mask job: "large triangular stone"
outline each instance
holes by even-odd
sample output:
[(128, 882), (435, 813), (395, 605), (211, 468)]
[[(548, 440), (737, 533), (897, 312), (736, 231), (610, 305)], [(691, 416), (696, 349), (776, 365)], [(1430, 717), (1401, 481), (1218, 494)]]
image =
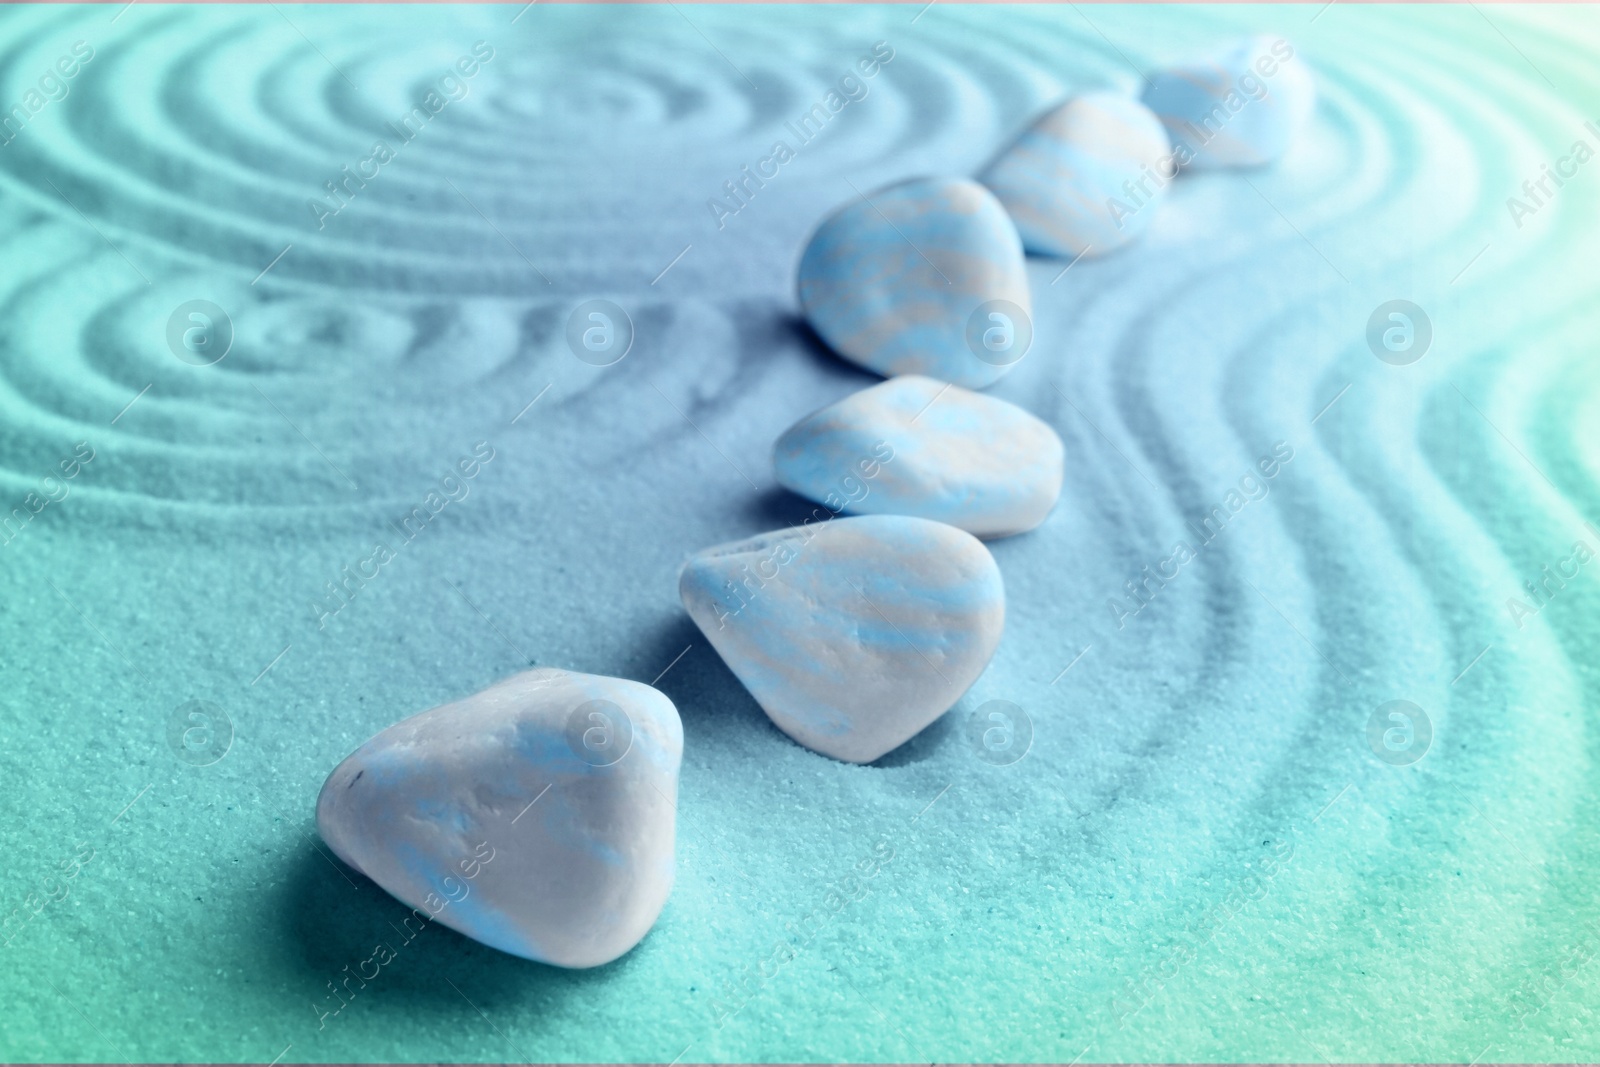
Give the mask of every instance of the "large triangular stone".
[(485, 944), (519, 956), (572, 968), (608, 963), (635, 945), (656, 921), (673, 883), (676, 792), (682, 752), (682, 726), (672, 701), (648, 685), (626, 680), (543, 668), (516, 675), (467, 698), (423, 712), (378, 733), (332, 771), (317, 801), (317, 824), (323, 838), (339, 857), (416, 911), (411, 924), (437, 921)]

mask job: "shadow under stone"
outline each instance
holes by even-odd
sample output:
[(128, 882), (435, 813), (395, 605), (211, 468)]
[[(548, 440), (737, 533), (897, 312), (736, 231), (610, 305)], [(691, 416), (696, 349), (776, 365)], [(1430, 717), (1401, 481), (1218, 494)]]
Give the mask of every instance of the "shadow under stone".
[(959, 703), (904, 743), (870, 763), (870, 767), (893, 768), (917, 764), (945, 754), (949, 745), (955, 740), (957, 719), (962, 713), (962, 702)]
[(774, 726), (759, 705), (686, 614), (674, 613), (642, 639), (645, 648), (652, 650), (644, 657), (647, 662), (669, 663), (682, 652), (683, 656), (655, 682), (655, 687), (672, 699), (685, 725), (686, 747), (708, 752), (751, 744), (793, 743)]
[(335, 859), (322, 843), (304, 838), (285, 859), (286, 876), (267, 906), (270, 921), (261, 926), (264, 943), (260, 955), (291, 993), (302, 990), (307, 1003), (305, 1020), (312, 1029), (335, 1026), (337, 1020), (363, 1013), (480, 1020), (476, 1008), (503, 1007), (525, 1015), (534, 1005), (541, 1016), (561, 1013), (568, 1001), (595, 983), (608, 982), (628, 967), (638, 948), (609, 964), (589, 970), (569, 970), (513, 956), (473, 941), (436, 921), (425, 923), (371, 880)]

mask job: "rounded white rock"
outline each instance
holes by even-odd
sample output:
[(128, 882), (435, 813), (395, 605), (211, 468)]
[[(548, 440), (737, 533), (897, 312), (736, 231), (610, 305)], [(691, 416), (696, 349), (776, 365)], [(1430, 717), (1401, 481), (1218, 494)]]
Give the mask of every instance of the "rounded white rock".
[[(812, 329), (838, 354), (884, 376), (924, 373), (976, 389), (994, 383), (1025, 355), (1031, 336), (1031, 301), (1021, 240), (1005, 209), (988, 189), (966, 178), (915, 179), (872, 192), (841, 209), (820, 224), (803, 251), (798, 278), (799, 299)], [(979, 353), (972, 341), (975, 316), (989, 324), (988, 313), (999, 304), (1012, 332), (1005, 351)]]
[(799, 421), (779, 438), (774, 448), (774, 465), (779, 483), (838, 512), (910, 515), (946, 523), (986, 539), (1029, 531), (1045, 520), (1058, 498), (1064, 474), (1064, 447), (1049, 425), (1014, 404), (926, 377), (908, 374), (861, 390)]
[(982, 673), (998, 645), (1004, 623), (1004, 589), (999, 569), (986, 547), (972, 535), (942, 523), (908, 516), (864, 516), (787, 529), (701, 551), (686, 563), (680, 575), (680, 595), (692, 619), (775, 724), (798, 743), (835, 759), (866, 764), (899, 746), (948, 710)]
[(319, 833), (337, 855), (418, 913), (499, 950), (542, 962), (574, 968), (601, 965), (625, 953), (643, 938), (662, 911), (674, 879), (675, 802), (682, 751), (682, 726), (672, 701), (651, 687), (628, 680), (549, 669), (519, 673), (465, 699), (424, 711), (377, 734), (336, 767), (320, 791), (316, 814)]
[(1142, 98), (1168, 128), (1182, 167), (1248, 167), (1270, 163), (1281, 157), (1314, 111), (1316, 91), (1313, 73), (1287, 40), (1266, 34), (1240, 39), (1210, 57), (1163, 70), (1151, 76)]
[(1102, 255), (1129, 243), (1147, 229), (1176, 169), (1167, 133), (1160, 119), (1139, 101), (1112, 91), (1093, 91), (1073, 98), (1042, 116), (990, 165), (979, 179), (993, 191), (1014, 221), (1027, 251), (1054, 256)]

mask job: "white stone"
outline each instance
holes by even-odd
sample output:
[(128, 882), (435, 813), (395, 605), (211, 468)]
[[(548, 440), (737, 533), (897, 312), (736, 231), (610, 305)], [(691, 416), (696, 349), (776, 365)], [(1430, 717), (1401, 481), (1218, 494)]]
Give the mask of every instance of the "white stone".
[(775, 724), (802, 745), (840, 760), (866, 764), (900, 745), (948, 710), (981, 674), (998, 645), (1004, 622), (1004, 590), (998, 566), (982, 543), (966, 532), (930, 520), (901, 516), (867, 516), (815, 522), (698, 552), (680, 574), (680, 595), (691, 617)]
[(1059, 495), (1064, 472), (1064, 448), (1058, 436), (1046, 423), (1014, 404), (927, 377), (911, 375), (895, 378), (855, 393), (799, 421), (778, 439), (773, 454), (778, 481), (788, 489), (826, 505), (834, 513), (911, 515), (947, 523), (984, 538), (1007, 536), (1034, 528), (1047, 518)]
[(1111, 91), (1094, 91), (1076, 97), (1045, 114), (994, 161), (981, 177), (1010, 214), (1028, 251), (1051, 256), (1103, 255), (1127, 244), (1147, 229), (1177, 168), (1165, 128), (1159, 118), (1139, 101)]
[[(820, 225), (805, 248), (799, 270), (799, 297), (807, 318), (820, 337), (842, 356), (885, 376), (922, 372), (975, 389), (994, 383), (1025, 355), (1031, 336), (1031, 303), (1021, 240), (1003, 207), (988, 189), (968, 179), (930, 178), (909, 181), (867, 193), (833, 214)], [(969, 335), (975, 313), (994, 301), (1012, 306), (1013, 347), (980, 355)]]
[(1257, 35), (1234, 42), (1209, 57), (1163, 70), (1151, 76), (1142, 98), (1168, 128), (1181, 166), (1206, 167), (1248, 167), (1270, 163), (1281, 157), (1314, 111), (1316, 91), (1312, 72), (1290, 42), (1277, 36)]
[(593, 967), (619, 957), (644, 937), (658, 916), (673, 884), (676, 793), (683, 734), (676, 708), (663, 694), (639, 682), (549, 669), (519, 673), (465, 699), (420, 713), (376, 734), (329, 775), (317, 801), (317, 824), (322, 837), (339, 857), (425, 917), (507, 953), (566, 967)]

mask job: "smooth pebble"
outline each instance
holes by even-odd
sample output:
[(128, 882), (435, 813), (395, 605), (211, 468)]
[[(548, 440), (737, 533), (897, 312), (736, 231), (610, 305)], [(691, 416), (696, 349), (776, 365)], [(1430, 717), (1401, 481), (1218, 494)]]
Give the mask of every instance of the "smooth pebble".
[(853, 394), (799, 421), (780, 437), (774, 449), (774, 465), (779, 483), (838, 512), (911, 515), (946, 523), (987, 539), (1031, 530), (1045, 520), (1059, 496), (1064, 470), (1064, 446), (1048, 424), (1012, 403), (923, 376), (910, 375), (892, 379)]
[(1315, 78), (1287, 39), (1260, 34), (1236, 42), (1208, 58), (1162, 70), (1151, 77), (1142, 98), (1168, 128), (1181, 166), (1245, 167), (1271, 163), (1286, 153), (1298, 131), (1307, 123), (1315, 107)]
[(1042, 116), (991, 164), (979, 179), (994, 192), (1014, 221), (1027, 251), (1054, 256), (1102, 255), (1123, 246), (1146, 231), (1176, 169), (1167, 133), (1160, 119), (1139, 101), (1111, 91), (1094, 91), (1077, 96)]
[(925, 373), (975, 389), (994, 383), (1025, 355), (1032, 322), (1014, 323), (1008, 347), (986, 351), (981, 359), (970, 337), (973, 318), (986, 303), (1002, 301), (1020, 311), (1025, 320), (1032, 314), (1022, 243), (1008, 214), (990, 191), (972, 180), (949, 178), (916, 179), (867, 193), (823, 221), (805, 248), (799, 268), (799, 297), (807, 319), (822, 339), (840, 355), (885, 376)]
[(701, 551), (688, 561), (680, 574), (680, 595), (692, 619), (774, 723), (787, 735), (812, 750), (845, 761), (865, 764), (896, 748), (951, 708), (981, 674), (998, 645), (1004, 622), (1004, 588), (998, 567), (986, 547), (970, 534), (939, 522), (904, 516), (865, 516), (812, 523)]
[(565, 967), (593, 967), (621, 956), (644, 937), (662, 910), (674, 879), (675, 798), (682, 752), (682, 727), (674, 705), (662, 693), (636, 681), (549, 669), (519, 673), (465, 699), (422, 712), (378, 733), (332, 771), (317, 800), (317, 824), (322, 837), (340, 858), (417, 912), (480, 942), (512, 954)]

